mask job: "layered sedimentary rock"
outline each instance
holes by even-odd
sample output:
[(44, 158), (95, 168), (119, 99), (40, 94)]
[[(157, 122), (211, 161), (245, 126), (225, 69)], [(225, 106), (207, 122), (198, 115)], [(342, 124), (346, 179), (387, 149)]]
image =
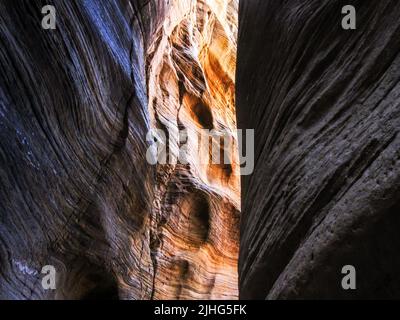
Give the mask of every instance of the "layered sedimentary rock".
[[(400, 170), (400, 107), (399, 103), (400, 83), (400, 3), (396, 1), (272, 1), (240, 1), (237, 70), (237, 111), (239, 128), (255, 128), (255, 170), (253, 175), (242, 180), (242, 214), (239, 271), (241, 298), (274, 299), (299, 298), (400, 298), (399, 220)], [(342, 30), (342, 6), (352, 4), (357, 10), (357, 30)], [(341, 285), (343, 265), (353, 265), (357, 272), (357, 290), (343, 290)]]
[[(166, 148), (168, 155), (166, 164), (158, 164), (154, 203), (152, 210), (151, 241), (152, 258), (154, 263), (154, 298), (187, 299), (207, 298), (212, 299), (237, 299), (237, 267), (240, 194), (239, 189), (239, 170), (237, 159), (234, 76), (236, 67), (237, 1), (196, 1), (176, 0), (171, 2), (163, 24), (157, 32), (148, 51), (147, 65), (149, 106), (152, 127), (163, 131), (167, 139)], [(221, 154), (221, 163), (213, 163), (209, 153), (215, 147)], [(187, 161), (179, 161), (180, 149), (184, 152)], [(222, 163), (224, 153), (230, 157), (226, 163)], [(208, 129), (213, 135), (203, 134)], [(220, 137), (230, 137), (226, 142)], [(201, 143), (206, 142), (205, 148)]]
[[(145, 154), (153, 142), (145, 139), (149, 129), (169, 124), (175, 127), (229, 129), (235, 128), (234, 91), (236, 16), (236, 1), (145, 1), (133, 0), (99, 1), (7, 1), (0, 2), (0, 261), (0, 299), (94, 299), (233, 298), (237, 297), (236, 266), (238, 243), (238, 178), (234, 159), (232, 166), (195, 166), (195, 161), (182, 165), (150, 165)], [(41, 8), (47, 4), (54, 4), (57, 16), (57, 30), (44, 30), (41, 26)], [(53, 265), (57, 272), (56, 290), (43, 290), (41, 269), (46, 265)]]

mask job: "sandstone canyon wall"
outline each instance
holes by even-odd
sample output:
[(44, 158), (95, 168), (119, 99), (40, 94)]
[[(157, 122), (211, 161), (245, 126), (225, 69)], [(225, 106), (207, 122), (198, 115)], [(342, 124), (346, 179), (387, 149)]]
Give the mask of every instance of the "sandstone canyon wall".
[[(154, 142), (145, 138), (151, 128), (191, 129), (195, 133), (202, 127), (218, 130), (231, 130), (235, 129), (234, 85), (237, 21), (237, 1), (98, 0), (76, 1), (46, 1), (6, 0), (0, 2), (0, 182), (0, 299), (177, 299), (234, 298), (238, 297), (237, 272), (239, 205), (239, 180), (234, 152), (232, 166), (204, 166), (193, 149), (189, 162), (184, 164), (150, 165), (145, 153)], [(41, 8), (48, 3), (54, 5), (57, 11), (57, 30), (43, 30), (41, 26)], [(45, 291), (41, 284), (41, 268), (46, 265), (54, 265), (57, 272), (57, 289)]]
[[(396, 0), (369, 1), (365, 0), (80, 0), (1, 0), (0, 5), (0, 299), (236, 299), (341, 298), (400, 298), (399, 219), (399, 153), (400, 3)], [(239, 178), (236, 127), (255, 130), (255, 169), (252, 175)], [(210, 145), (229, 155), (230, 164), (213, 164), (208, 161), (210, 148), (193, 148), (190, 141), (203, 138), (203, 130), (214, 130)], [(340, 27), (342, 6), (352, 4), (357, 10), (357, 30), (345, 30)], [(357, 272), (357, 291), (343, 291), (341, 285), (343, 265), (355, 265)], [(57, 30), (43, 30), (41, 8), (50, 3), (57, 9)], [(57, 290), (43, 290), (41, 268), (52, 264), (57, 270)], [(167, 163), (150, 164), (148, 154), (155, 145), (163, 145), (168, 153)], [(177, 162), (186, 145), (186, 162)], [(223, 144), (218, 136), (226, 134), (231, 138)]]
[[(147, 64), (149, 108), (152, 128), (162, 129), (168, 136), (167, 148), (170, 154), (168, 164), (158, 164), (154, 201), (152, 208), (151, 247), (154, 264), (155, 290), (152, 298), (187, 299), (235, 299), (238, 294), (237, 260), (238, 256), (240, 193), (237, 155), (234, 78), (236, 65), (237, 1), (186, 1), (179, 0), (171, 2), (162, 27), (158, 30), (148, 51)], [(231, 158), (228, 164), (213, 164), (208, 158), (213, 147), (219, 148), (222, 154), (230, 154)], [(198, 137), (200, 147), (202, 138), (208, 140), (208, 135), (202, 134), (202, 129), (215, 131), (209, 148), (202, 148), (189, 144), (193, 136)], [(185, 144), (187, 164), (177, 160), (180, 154), (178, 148)], [(226, 146), (220, 136), (226, 133), (231, 137)]]
[[(400, 84), (400, 1), (389, 1), (253, 0), (240, 1), (236, 88), (238, 127), (255, 129), (255, 170), (253, 175), (242, 179), (242, 213), (239, 267), (240, 297), (245, 299), (332, 298), (400, 298), (399, 220), (400, 198), (400, 108), (399, 104)], [(342, 16), (341, 12), (344, 5), (353, 5), (357, 11), (357, 30), (343, 30), (341, 26)], [(353, 265), (357, 272), (357, 290), (343, 290), (341, 285), (343, 265)]]

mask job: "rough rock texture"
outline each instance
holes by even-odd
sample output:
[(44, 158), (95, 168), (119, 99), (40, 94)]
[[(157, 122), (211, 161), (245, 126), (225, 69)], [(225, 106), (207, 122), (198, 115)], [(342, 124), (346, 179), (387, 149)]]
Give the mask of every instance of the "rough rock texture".
[[(208, 298), (213, 299), (233, 299), (238, 297), (237, 260), (238, 256), (240, 192), (237, 160), (236, 126), (234, 93), (234, 79), (236, 63), (237, 0), (212, 0), (200, 1), (176, 0), (170, 2), (170, 8), (148, 51), (147, 65), (149, 106), (152, 127), (161, 129), (170, 137), (166, 147), (170, 153), (169, 164), (158, 165), (151, 229), (151, 249), (155, 269), (153, 298), (186, 299)], [(193, 136), (208, 140), (207, 136), (200, 134), (202, 129), (214, 130), (216, 134), (228, 132), (231, 138), (227, 145), (223, 144), (218, 135), (213, 136), (212, 145), (231, 155), (230, 164), (214, 164), (208, 160), (209, 148), (199, 148), (190, 144)], [(179, 153), (178, 146), (187, 149), (187, 164), (175, 163)]]
[[(216, 168), (201, 168), (196, 171), (189, 165), (160, 167), (150, 165), (145, 159), (150, 142), (145, 139), (149, 129), (168, 121), (178, 126), (178, 108), (182, 126), (195, 127), (200, 125), (234, 128), (233, 90), (236, 21), (227, 19), (227, 12), (236, 13), (235, 2), (223, 1), (210, 1), (126, 0), (49, 1), (5, 0), (0, 2), (0, 288), (0, 299), (67, 299), (120, 298), (124, 299), (203, 298), (237, 298), (236, 267), (238, 244), (238, 180), (234, 169)], [(55, 4), (57, 12), (57, 30), (41, 29), (41, 8), (46, 4)], [(57, 272), (57, 290), (44, 291), (41, 285), (41, 268), (45, 265), (55, 265)], [(198, 100), (200, 107), (190, 104)]]
[[(400, 298), (400, 259), (398, 253), (400, 249), (400, 197), (400, 101), (400, 1), (385, 1), (255, 0), (239, 2), (239, 31), (237, 65), (237, 111), (239, 128), (255, 128), (256, 140), (255, 153), (256, 167), (253, 175), (242, 180), (242, 212), (239, 272), (241, 298), (275, 299), (302, 298)], [(353, 4), (357, 10), (357, 30), (347, 32), (341, 28), (341, 8), (347, 4)], [(354, 265), (357, 271), (357, 291), (345, 291), (341, 289), (342, 265)]]

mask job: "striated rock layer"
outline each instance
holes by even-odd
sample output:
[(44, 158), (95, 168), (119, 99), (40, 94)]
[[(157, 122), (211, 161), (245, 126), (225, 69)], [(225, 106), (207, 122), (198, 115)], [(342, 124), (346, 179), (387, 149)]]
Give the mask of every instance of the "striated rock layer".
[[(171, 2), (163, 24), (156, 33), (148, 51), (147, 66), (149, 107), (152, 127), (162, 130), (168, 137), (167, 148), (169, 153), (168, 164), (158, 164), (154, 203), (152, 207), (151, 246), (154, 269), (154, 287), (153, 298), (186, 299), (230, 299), (237, 298), (237, 268), (239, 216), (240, 197), (236, 139), (235, 132), (236, 126), (234, 92), (234, 77), (236, 64), (237, 0), (210, 0), (202, 1), (176, 0)], [(202, 133), (203, 129), (214, 130), (211, 145), (232, 156), (228, 164), (214, 164), (208, 160), (210, 148), (191, 147), (189, 140), (194, 136), (208, 140)], [(178, 147), (186, 147), (187, 164), (177, 161), (179, 154)], [(225, 146), (218, 134), (228, 133), (231, 138)]]
[[(255, 170), (253, 175), (242, 180), (242, 213), (239, 270), (241, 298), (273, 299), (304, 298), (400, 298), (399, 218), (400, 174), (400, 107), (399, 103), (400, 83), (400, 2), (394, 0), (372, 1), (255, 0), (240, 2), (237, 68), (237, 111), (239, 128), (255, 128)], [(357, 9), (357, 29), (346, 31), (341, 28), (341, 8), (349, 3)], [(343, 290), (341, 285), (343, 265), (353, 265), (357, 272), (357, 290)]]
[[(235, 127), (234, 86), (237, 6), (235, 1), (100, 0), (80, 1), (53, 1), (57, 11), (57, 30), (41, 29), (41, 8), (50, 1), (4, 0), (0, 5), (0, 299), (92, 299), (237, 298), (236, 264), (238, 245), (239, 193), (236, 154), (232, 155), (232, 166), (205, 165), (193, 158), (199, 157), (192, 149), (189, 164), (150, 165), (145, 154), (152, 142), (145, 139), (149, 129), (170, 125), (179, 128), (231, 130)], [(57, 290), (43, 290), (41, 270), (44, 265), (54, 265), (57, 272)], [(233, 135), (231, 148), (236, 141)]]

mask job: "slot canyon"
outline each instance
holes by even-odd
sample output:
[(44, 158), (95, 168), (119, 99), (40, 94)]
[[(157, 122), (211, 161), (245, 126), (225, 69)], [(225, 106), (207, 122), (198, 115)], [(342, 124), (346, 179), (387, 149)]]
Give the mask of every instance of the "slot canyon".
[[(400, 3), (396, 0), (367, 1), (359, 0), (70, 0), (1, 0), (0, 11), (0, 299), (23, 300), (98, 300), (151, 300), (320, 299), (400, 298), (400, 238), (399, 234), (400, 156)], [(254, 129), (254, 173), (241, 175), (242, 140), (237, 137), (237, 129)], [(357, 30), (342, 30), (342, 6), (350, 4), (357, 8)], [(357, 269), (357, 290), (343, 290), (341, 269), (348, 264)], [(56, 10), (56, 29), (42, 29), (42, 7), (52, 4)], [(42, 284), (42, 267), (53, 266), (56, 271), (56, 288), (47, 291)], [(149, 163), (149, 151), (156, 145), (164, 145), (167, 154), (165, 163)], [(186, 162), (179, 161), (182, 149), (195, 137), (209, 141), (210, 148), (186, 147)], [(229, 163), (210, 163), (211, 147), (229, 158)], [(210, 137), (202, 136), (205, 130), (215, 133)]]

